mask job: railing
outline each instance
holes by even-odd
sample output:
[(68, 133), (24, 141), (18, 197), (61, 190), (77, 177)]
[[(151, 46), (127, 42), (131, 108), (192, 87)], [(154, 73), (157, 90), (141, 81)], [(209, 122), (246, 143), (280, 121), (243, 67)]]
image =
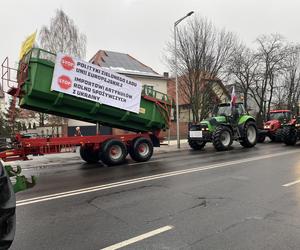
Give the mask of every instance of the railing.
[(149, 96), (164, 102), (171, 103), (171, 99), (168, 95), (158, 91), (154, 90), (152, 86), (144, 85), (142, 89), (142, 95), (144, 95)]

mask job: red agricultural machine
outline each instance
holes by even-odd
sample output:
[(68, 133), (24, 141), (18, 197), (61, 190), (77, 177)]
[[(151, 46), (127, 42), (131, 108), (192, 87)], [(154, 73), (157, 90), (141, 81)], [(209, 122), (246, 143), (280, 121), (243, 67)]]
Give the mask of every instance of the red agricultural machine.
[(261, 142), (260, 143), (264, 142), (266, 137), (269, 137), (272, 142), (282, 142), (283, 130), (284, 125), (288, 123), (292, 123), (296, 121), (293, 117), (292, 111), (288, 110), (272, 110), (268, 115), (268, 119), (264, 124), (264, 129), (259, 131), (258, 142)]

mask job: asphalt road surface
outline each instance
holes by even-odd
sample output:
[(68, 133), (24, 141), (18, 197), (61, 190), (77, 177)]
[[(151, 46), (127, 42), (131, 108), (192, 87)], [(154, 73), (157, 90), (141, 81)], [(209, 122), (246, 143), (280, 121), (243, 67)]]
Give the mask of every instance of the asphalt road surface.
[(117, 249), (121, 247), (125, 249), (276, 249), (300, 249), (300, 145), (293, 147), (287, 147), (281, 144), (263, 143), (252, 149), (244, 149), (236, 144), (232, 150), (225, 152), (216, 152), (210, 146), (201, 151), (184, 150), (154, 155), (150, 162), (144, 163), (135, 163), (130, 161), (122, 166), (114, 167), (76, 163), (26, 170), (26, 174), (34, 174), (38, 176), (38, 183), (36, 187), (17, 195), (17, 228), (16, 237), (11, 249), (20, 250), (66, 249), (79, 250)]

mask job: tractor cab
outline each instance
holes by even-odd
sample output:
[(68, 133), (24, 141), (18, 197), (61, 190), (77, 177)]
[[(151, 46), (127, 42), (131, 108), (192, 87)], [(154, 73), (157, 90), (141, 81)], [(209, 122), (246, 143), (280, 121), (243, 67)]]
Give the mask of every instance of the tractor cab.
[(213, 112), (213, 116), (216, 117), (226, 117), (226, 119), (231, 120), (234, 122), (238, 122), (240, 116), (245, 114), (247, 113), (244, 107), (243, 103), (236, 103), (234, 107), (232, 107), (230, 103), (222, 103), (215, 107), (215, 108)]

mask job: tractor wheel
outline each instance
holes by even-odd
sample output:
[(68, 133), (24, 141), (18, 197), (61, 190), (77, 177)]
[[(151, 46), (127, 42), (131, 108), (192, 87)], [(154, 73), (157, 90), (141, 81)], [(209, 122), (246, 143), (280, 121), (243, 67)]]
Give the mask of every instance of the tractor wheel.
[(3, 250), (9, 249), (9, 248), (13, 241), (15, 235), (16, 223), (16, 213), (15, 215), (16, 201), (15, 196), (12, 185), (8, 176), (4, 168), (0, 162), (0, 230), (0, 249)]
[(188, 142), (190, 147), (195, 150), (200, 150), (205, 147), (206, 143), (206, 142), (195, 141), (191, 141), (189, 140)]
[(266, 136), (264, 135), (258, 135), (257, 142), (259, 143), (263, 143), (265, 140)]
[(153, 152), (153, 147), (152, 143), (149, 139), (141, 137), (139, 137), (134, 140), (132, 144), (129, 148), (129, 153), (131, 157), (134, 161), (141, 162), (145, 162), (149, 160), (152, 156)]
[(109, 166), (118, 165), (123, 163), (128, 153), (126, 145), (121, 141), (120, 140), (112, 139), (103, 143), (102, 147), (101, 148), (101, 158), (102, 162)]
[(88, 147), (82, 146), (80, 148), (80, 155), (83, 160), (90, 164), (95, 163), (97, 163), (99, 160), (98, 153), (97, 151), (93, 151), (93, 149)]
[(268, 135), (271, 141), (274, 142), (276, 141), (276, 139), (275, 135), (271, 134)]
[(282, 142), (283, 140), (283, 129), (279, 128), (275, 133), (275, 141), (278, 142)]
[(295, 128), (291, 127), (284, 127), (283, 130), (282, 135), (283, 133), (282, 139), (283, 137), (283, 142), (287, 145), (295, 145), (297, 141), (297, 132)]
[(213, 134), (213, 139), (212, 137), (214, 147), (217, 151), (221, 151), (228, 150), (231, 145), (233, 141), (232, 134), (231, 130), (227, 127), (223, 126), (218, 126), (220, 127), (217, 127)]
[(244, 127), (243, 135), (242, 139), (240, 143), (243, 147), (250, 148), (255, 146), (257, 141), (257, 129), (255, 123), (251, 121), (250, 121), (246, 123)]

